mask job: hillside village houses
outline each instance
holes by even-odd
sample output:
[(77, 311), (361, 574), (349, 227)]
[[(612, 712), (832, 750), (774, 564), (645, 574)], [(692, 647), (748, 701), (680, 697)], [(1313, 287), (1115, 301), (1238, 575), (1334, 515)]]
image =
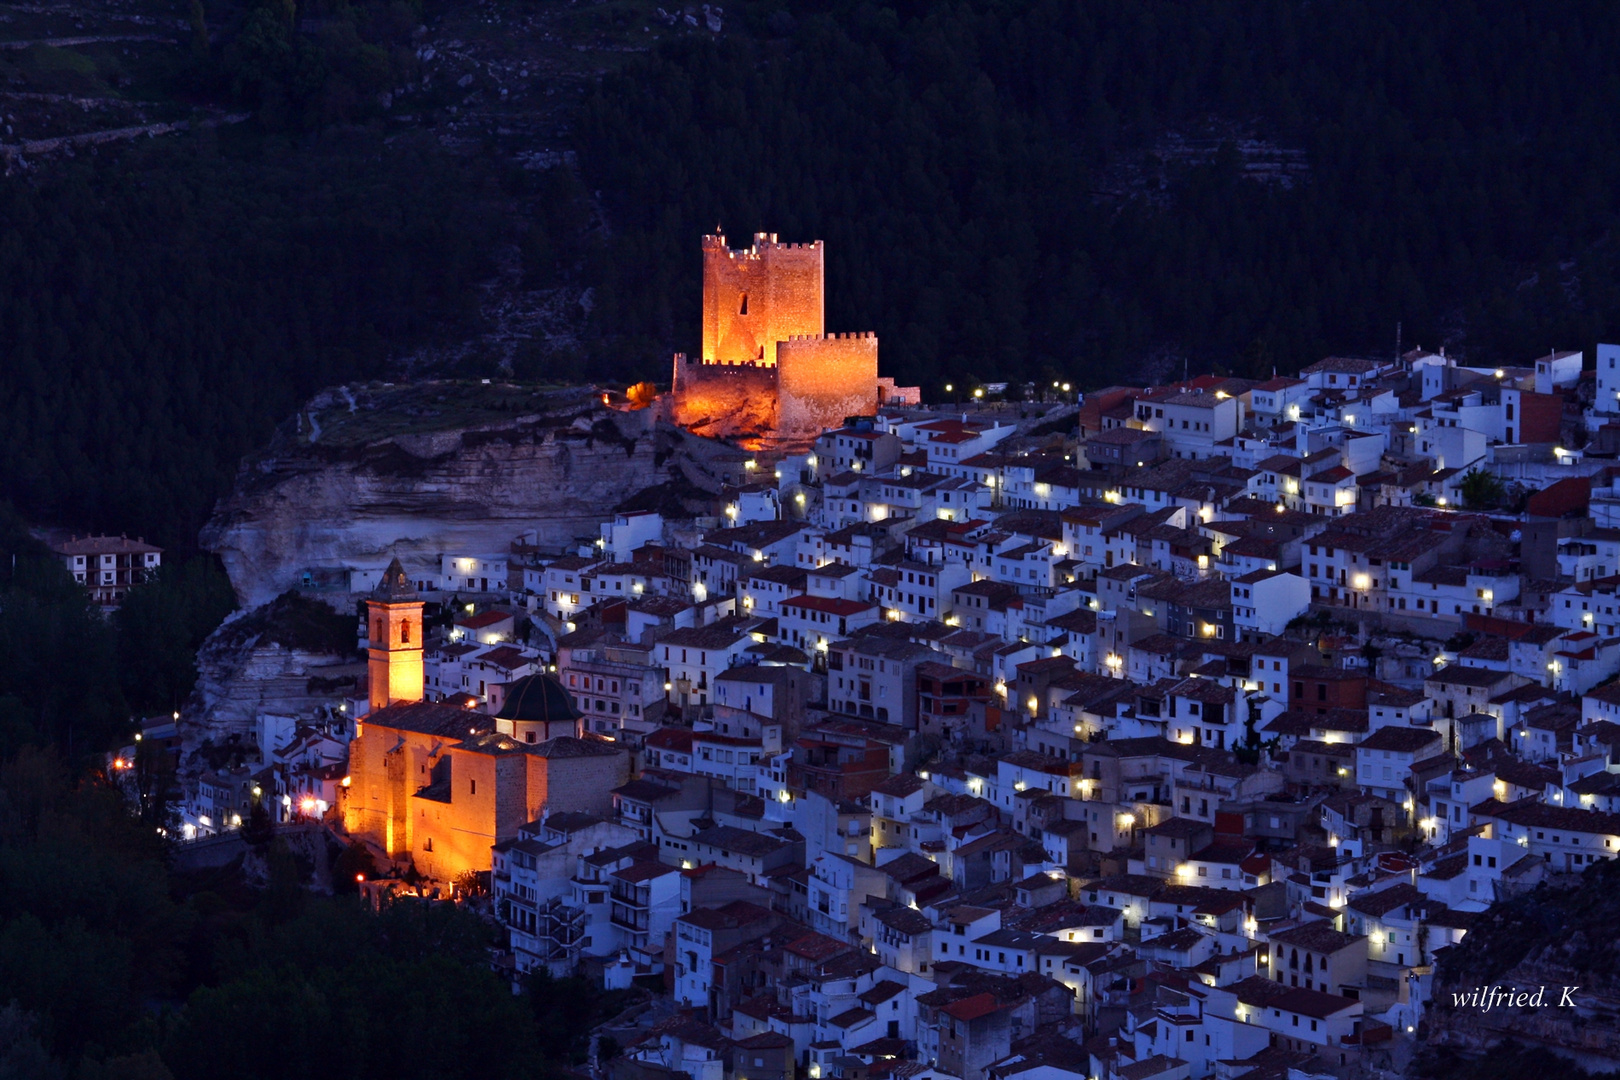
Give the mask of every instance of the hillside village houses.
[(290, 797), (279, 816), (326, 817), (444, 894), (485, 891), (507, 932), (506, 967), (662, 986), (675, 1006), (604, 1067), (616, 1077), (1014, 1077), (1158, 1080), (1325, 1075), (1396, 1066), (1392, 1050), (1422, 1020), (1435, 962), (1492, 903), (1620, 852), (1620, 347), (1601, 345), (1594, 360), (1566, 352), (1490, 369), (1422, 350), (1384, 359), (1328, 358), (1264, 381), (1203, 375), (1163, 387), (1106, 387), (1060, 408), (879, 409), (809, 443), (748, 459), (703, 518), (605, 511), (599, 532), (560, 552), (521, 536), (507, 552), (449, 552), (431, 566), (352, 569), (369, 679), (326, 717), (270, 720), (260, 769), (203, 778), (185, 813), (193, 835), (229, 828), (264, 790)]

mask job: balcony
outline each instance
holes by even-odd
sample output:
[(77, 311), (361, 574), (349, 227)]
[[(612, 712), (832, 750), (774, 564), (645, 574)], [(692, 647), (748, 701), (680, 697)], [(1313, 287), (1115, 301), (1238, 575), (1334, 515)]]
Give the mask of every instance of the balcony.
[(616, 926), (633, 932), (646, 933), (650, 928), (650, 918), (646, 912), (636, 912), (624, 907), (616, 902), (613, 906), (610, 918), (611, 923)]
[(644, 886), (626, 886), (616, 881), (611, 888), (611, 897), (615, 906), (621, 906), (638, 911), (646, 911), (649, 905), (649, 890)]

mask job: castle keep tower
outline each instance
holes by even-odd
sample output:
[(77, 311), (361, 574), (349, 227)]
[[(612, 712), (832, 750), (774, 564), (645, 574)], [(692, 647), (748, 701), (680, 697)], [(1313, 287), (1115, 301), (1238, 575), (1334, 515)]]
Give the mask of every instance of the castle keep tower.
[(805, 244), (778, 244), (776, 234), (758, 233), (749, 249), (729, 250), (724, 234), (703, 237), (703, 317), (701, 361), (706, 364), (754, 364), (776, 366), (776, 344), (795, 336), (821, 336), (824, 331), (824, 249), (821, 241)]
[(389, 565), (367, 602), (368, 640), (369, 709), (374, 712), (395, 703), (422, 701), (424, 693), (422, 602), (396, 557)]
[(806, 445), (824, 430), (841, 425), (848, 416), (869, 414), (880, 405), (876, 334), (826, 334), (824, 327), (824, 248), (822, 243), (780, 244), (775, 234), (759, 233), (748, 249), (731, 250), (723, 234), (703, 237), (702, 353), (697, 359), (676, 355), (670, 400), (672, 420), (704, 435), (749, 436), (784, 445)]

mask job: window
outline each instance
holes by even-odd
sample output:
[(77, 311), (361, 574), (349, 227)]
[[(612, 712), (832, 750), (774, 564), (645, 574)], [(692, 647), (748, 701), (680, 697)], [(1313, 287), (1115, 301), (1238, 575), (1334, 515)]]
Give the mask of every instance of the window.
[(745, 292), (740, 295), (739, 308), (739, 315), (745, 316), (749, 314), (748, 305), (748, 294)]

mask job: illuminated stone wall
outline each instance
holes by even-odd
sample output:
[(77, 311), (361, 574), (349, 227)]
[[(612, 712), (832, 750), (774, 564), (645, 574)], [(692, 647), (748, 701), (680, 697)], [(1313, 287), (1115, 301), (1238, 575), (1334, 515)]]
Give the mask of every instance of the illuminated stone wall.
[(449, 751), (451, 758), (449, 802), (413, 796), (410, 802), (410, 851), (417, 871), (438, 881), (454, 881), (462, 872), (490, 870), (492, 863), (491, 847), (498, 839), (516, 835), (517, 827), (528, 820), (525, 803), (526, 765), (532, 766), (532, 760), (524, 753), (490, 754), (452, 746)]
[(821, 335), (824, 331), (824, 250), (821, 241), (805, 244), (778, 244), (775, 234), (755, 234), (753, 247), (739, 250), (730, 250), (723, 235), (704, 237), (703, 319), (701, 360), (710, 364), (776, 364), (776, 344), (795, 335)]
[(824, 334), (824, 249), (822, 243), (781, 244), (774, 234), (760, 233), (748, 249), (730, 250), (723, 235), (705, 236), (702, 353), (696, 360), (676, 355), (668, 412), (671, 421), (704, 435), (724, 437), (756, 435), (797, 440), (816, 436), (826, 428), (839, 426), (848, 415), (870, 415), (879, 404), (875, 334)]
[(343, 807), (344, 829), (351, 835), (371, 840), (393, 855), (402, 856), (411, 851), (409, 809), (410, 795), (429, 783), (434, 768), (443, 752), (444, 736), (393, 728), (380, 724), (362, 722), (359, 735), (349, 743), (350, 788), (346, 791)]
[[(438, 881), (451, 881), (464, 872), (491, 869), (491, 844), (515, 836), (520, 825), (555, 809), (612, 813), (612, 791), (630, 779), (629, 755), (617, 748), (562, 740), (550, 750), (501, 738), (477, 738), (457, 743), (441, 732), (430, 734), (363, 721), (360, 734), (350, 744), (350, 784), (342, 812), (348, 834), (372, 840), (396, 858), (410, 857), (419, 872)], [(435, 780), (449, 780), (434, 787), (432, 797), (422, 794)]]
[(368, 668), (370, 709), (376, 710), (397, 702), (422, 701), (424, 688), (422, 602), (384, 602), (370, 599), (367, 603), (368, 619)]
[(730, 435), (773, 432), (777, 424), (777, 375), (774, 368), (751, 365), (701, 364), (679, 353), (675, 358), (671, 400), (671, 421), (706, 435)]
[(881, 377), (878, 380), (879, 405), (898, 405), (914, 407), (921, 405), (920, 386), (905, 387), (897, 386), (893, 378)]
[(817, 435), (825, 429), (839, 427), (847, 416), (871, 414), (876, 409), (878, 388), (878, 338), (873, 333), (849, 334), (789, 338), (778, 345), (778, 434), (791, 438)]

